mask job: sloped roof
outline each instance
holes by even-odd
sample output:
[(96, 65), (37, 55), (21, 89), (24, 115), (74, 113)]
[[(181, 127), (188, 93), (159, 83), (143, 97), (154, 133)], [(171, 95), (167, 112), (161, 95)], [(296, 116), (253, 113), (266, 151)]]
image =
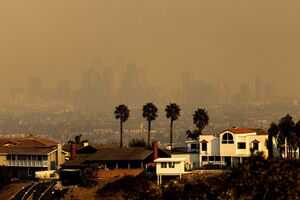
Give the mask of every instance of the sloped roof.
[(30, 137), (28, 138), (0, 138), (0, 153), (12, 154), (29, 155), (46, 155), (52, 151), (56, 149), (57, 142), (44, 138), (40, 138)]
[(145, 159), (153, 153), (153, 151), (143, 148), (125, 148), (123, 149), (100, 149), (95, 153), (91, 156), (86, 159), (88, 161), (108, 161), (125, 160), (123, 161), (130, 160), (143, 160)]
[(235, 134), (241, 134), (252, 133), (256, 133), (258, 135), (268, 135), (268, 133), (262, 129), (244, 128), (230, 128), (232, 129), (228, 129), (222, 132), (228, 131), (231, 132)]
[(91, 156), (90, 154), (77, 154), (75, 158), (76, 159), (70, 160), (69, 160), (63, 163), (61, 166), (66, 167), (78, 167), (82, 166), (82, 164), (87, 158)]
[(255, 133), (257, 132), (253, 129), (247, 128), (230, 128), (232, 129), (228, 129), (222, 132), (228, 131), (231, 132), (235, 134), (240, 134), (251, 133)]

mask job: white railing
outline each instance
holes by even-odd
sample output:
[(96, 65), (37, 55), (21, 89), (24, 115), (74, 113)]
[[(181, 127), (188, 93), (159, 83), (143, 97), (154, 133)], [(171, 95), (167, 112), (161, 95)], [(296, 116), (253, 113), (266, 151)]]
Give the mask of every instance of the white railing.
[(6, 160), (6, 166), (21, 167), (48, 167), (48, 163), (47, 161), (43, 161), (29, 160)]

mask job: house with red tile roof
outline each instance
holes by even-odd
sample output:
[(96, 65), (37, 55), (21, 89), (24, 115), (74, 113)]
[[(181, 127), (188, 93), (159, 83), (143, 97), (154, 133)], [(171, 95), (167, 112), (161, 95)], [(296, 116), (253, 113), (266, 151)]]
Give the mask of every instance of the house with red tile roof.
[[(187, 152), (179, 153), (173, 153), (171, 158), (180, 158), (184, 157), (193, 169), (198, 168), (208, 164), (226, 166), (233, 166), (240, 162), (242, 162), (246, 159), (251, 155), (251, 149), (253, 149), (254, 153), (258, 151), (263, 152), (266, 158), (268, 156), (268, 152), (266, 144), (266, 140), (268, 139), (268, 133), (262, 129), (242, 128), (237, 128), (233, 128), (227, 129), (218, 134), (206, 134), (200, 135), (198, 140), (188, 141), (186, 142)], [(273, 145), (274, 155), (280, 155), (276, 151), (276, 146), (273, 140)]]
[(201, 135), (199, 138), (200, 146), (199, 144), (200, 156), (200, 165), (204, 165), (209, 163), (214, 164), (219, 164), (232, 166), (244, 160), (251, 155), (250, 149), (253, 149), (255, 153), (255, 151), (262, 151), (267, 158), (268, 152), (266, 144), (266, 140), (268, 139), (268, 133), (261, 129), (241, 128), (235, 128), (235, 127), (223, 131), (219, 134), (213, 135)]

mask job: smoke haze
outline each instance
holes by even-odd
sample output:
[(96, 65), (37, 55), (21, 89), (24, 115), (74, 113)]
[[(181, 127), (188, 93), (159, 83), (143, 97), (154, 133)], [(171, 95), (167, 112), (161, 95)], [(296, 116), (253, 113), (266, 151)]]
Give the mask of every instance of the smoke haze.
[(73, 87), (77, 87), (80, 83), (82, 69), (92, 66), (100, 60), (103, 65), (114, 66), (120, 57), (125, 65), (130, 62), (136, 63), (140, 67), (145, 68), (148, 74), (149, 85), (178, 86), (183, 71), (191, 71), (194, 79), (213, 81), (218, 78), (231, 83), (237, 90), (240, 84), (244, 83), (253, 84), (257, 75), (261, 75), (262, 79), (272, 82), (280, 93), (287, 95), (296, 95), (299, 90), (298, 82), (300, 51), (300, 2), (296, 0), (287, 1), (275, 0), (249, 0), (245, 1), (235, 0), (218, 1), (212, 0), (153, 0), (149, 1), (137, 0), (67, 0), (63, 1), (59, 0), (44, 1), (32, 0), (21, 1), (13, 0), (0, 0), (0, 84), (1, 94), (7, 94), (9, 87), (23, 87), (29, 77), (40, 77), (47, 87), (55, 87), (55, 83), (60, 80), (70, 80)]

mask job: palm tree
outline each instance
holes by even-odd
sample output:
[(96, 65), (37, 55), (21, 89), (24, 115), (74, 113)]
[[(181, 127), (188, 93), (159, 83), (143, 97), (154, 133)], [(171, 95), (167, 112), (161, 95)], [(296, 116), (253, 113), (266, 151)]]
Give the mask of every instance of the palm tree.
[(187, 138), (189, 138), (193, 140), (197, 140), (199, 136), (199, 130), (196, 129), (192, 132), (191, 130), (187, 130), (186, 132)]
[(268, 145), (267, 143), (268, 149), (268, 157), (269, 159), (273, 159), (274, 155), (273, 157), (273, 137), (275, 137), (276, 138), (278, 134), (279, 129), (278, 128), (277, 124), (273, 122), (272, 122), (269, 129), (268, 130)]
[(148, 123), (148, 138), (147, 145), (149, 148), (150, 144), (150, 138), (151, 126), (151, 122), (156, 119), (158, 115), (157, 114), (158, 110), (156, 106), (154, 106), (156, 105), (152, 103), (148, 103), (144, 105), (142, 111), (143, 109), (143, 119), (144, 117), (147, 121)]
[(180, 109), (179, 105), (178, 105), (175, 103), (170, 103), (170, 104), (166, 106), (165, 110), (166, 114), (166, 116), (169, 120), (170, 117), (170, 142), (171, 152), (172, 150), (172, 144), (173, 140), (172, 142), (173, 136), (172, 132), (173, 126), (173, 121), (177, 120), (180, 116)]
[(126, 105), (122, 104), (116, 107), (114, 112), (115, 118), (120, 120), (120, 148), (124, 147), (123, 146), (123, 123), (127, 121), (129, 117), (130, 113), (130, 111)]
[(205, 127), (206, 126), (209, 124), (209, 117), (207, 111), (204, 109), (202, 109), (198, 108), (194, 113), (193, 117), (193, 121), (194, 125), (198, 128), (198, 134), (200, 134), (196, 137), (199, 137), (199, 135), (202, 135), (202, 131)]
[(78, 135), (76, 135), (75, 138), (75, 140), (70, 140), (69, 139), (68, 144), (81, 144), (81, 145), (85, 143), (86, 141), (88, 144), (89, 140), (85, 139), (86, 140), (81, 140), (82, 134)]

